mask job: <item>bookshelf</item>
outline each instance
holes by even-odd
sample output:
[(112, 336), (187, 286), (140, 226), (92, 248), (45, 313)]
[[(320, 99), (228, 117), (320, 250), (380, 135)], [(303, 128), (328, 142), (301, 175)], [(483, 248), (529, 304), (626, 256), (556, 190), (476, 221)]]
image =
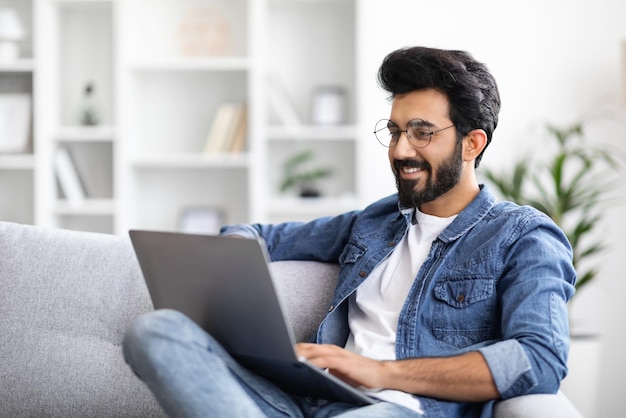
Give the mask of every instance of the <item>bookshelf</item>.
[[(249, 105), (255, 101), (250, 92), (255, 80), (254, 60), (256, 23), (259, 19), (256, 2), (242, 0), (228, 1), (159, 1), (157, 11), (152, 13), (153, 1), (130, 0), (119, 4), (120, 32), (119, 54), (123, 58), (118, 66), (120, 105), (119, 117), (122, 141), (119, 154), (126, 163), (121, 172), (120, 193), (125, 206), (119, 217), (121, 231), (136, 228), (175, 230), (179, 228), (181, 214), (190, 208), (210, 208), (225, 214), (224, 222), (245, 222), (252, 218), (249, 206), (251, 135), (247, 135), (245, 147), (238, 153), (225, 152), (223, 146), (206, 153), (207, 140), (217, 113), (226, 102)], [(130, 24), (140, 21), (141, 25)]]
[[(0, 137), (2, 152), (0, 152), (0, 195), (2, 202), (0, 206), (0, 219), (14, 222), (27, 223), (35, 223), (35, 188), (36, 150), (33, 146), (33, 127), (36, 121), (35, 115), (33, 111), (34, 81), (37, 63), (34, 55), (32, 38), (33, 28), (33, 5), (31, 1), (17, 0), (0, 0), (0, 8), (9, 8), (16, 11), (25, 36), (18, 44), (19, 48), (18, 56), (14, 59), (0, 60), (0, 99), (2, 112), (6, 112), (6, 121), (4, 115), (0, 115)], [(11, 131), (7, 131), (7, 123), (11, 123), (10, 119), (15, 117), (13, 104), (5, 100), (6, 96), (14, 96), (27, 97), (30, 102), (26, 124), (29, 126), (19, 126), (21, 132), (24, 128), (28, 131), (17, 136), (11, 135), (11, 140), (7, 137)]]
[[(264, 178), (269, 182), (265, 187), (269, 200), (266, 214), (268, 221), (305, 220), (358, 208), (357, 162), (359, 121), (356, 110), (358, 101), (356, 84), (356, 31), (357, 1), (295, 1), (273, 0), (268, 3), (267, 13), (268, 39), (268, 71), (271, 76), (280, 79), (281, 89), (287, 97), (285, 101), (293, 104), (293, 112), (300, 122), (296, 126), (290, 125), (276, 113), (281, 109), (268, 103), (266, 146), (267, 162)], [(331, 169), (331, 176), (318, 182), (317, 186), (322, 197), (313, 199), (299, 198), (297, 190), (280, 193), (277, 186), (281, 180), (281, 166), (292, 156), (308, 149), (314, 153), (314, 164)], [(340, 91), (341, 108), (333, 124), (316, 124), (315, 109), (316, 98), (324, 90)]]
[[(114, 57), (114, 0), (94, 0), (35, 0), (37, 35), (35, 39), (38, 58), (36, 106), (41, 116), (37, 121), (35, 142), (37, 151), (36, 223), (48, 226), (108, 233), (115, 232), (115, 204), (116, 198), (114, 176), (118, 166), (114, 155), (117, 137), (115, 120), (113, 67)], [(67, 168), (75, 174), (81, 186), (80, 199), (68, 189)], [(69, 166), (60, 167), (59, 153), (71, 156)], [(90, 121), (96, 124), (85, 124), (85, 114), (89, 109)], [(90, 86), (91, 96), (87, 97), (87, 86)], [(93, 106), (87, 107), (92, 98)]]
[[(18, 155), (0, 155), (0, 190), (5, 196), (19, 187), (21, 197), (10, 204), (0, 203), (0, 219), (56, 227), (122, 234), (131, 228), (178, 230), (182, 213), (197, 208), (223, 214), (223, 222), (263, 222), (307, 219), (357, 208), (359, 189), (357, 170), (358, 134), (355, 36), (357, 0), (29, 0), (0, 0), (0, 5), (11, 4), (23, 13), (31, 38), (20, 61), (0, 65), (0, 94), (10, 85), (19, 85), (33, 97), (33, 137), (28, 149)], [(320, 183), (321, 199), (300, 199), (295, 192), (279, 193), (281, 166), (290, 156), (307, 148), (332, 169), (333, 176)], [(245, 106), (243, 142), (206, 153), (207, 141), (218, 110), (228, 102)], [(317, 90), (328, 87), (341, 89), (341, 121), (330, 124), (314, 123), (312, 104)], [(68, 151), (85, 192), (82, 199), (67, 199), (54, 159), (59, 149)], [(277, 77), (289, 102), (289, 110), (298, 120), (298, 127), (285, 124), (271, 100), (269, 77)], [(98, 120), (96, 125), (84, 126), (81, 119), (89, 85)]]

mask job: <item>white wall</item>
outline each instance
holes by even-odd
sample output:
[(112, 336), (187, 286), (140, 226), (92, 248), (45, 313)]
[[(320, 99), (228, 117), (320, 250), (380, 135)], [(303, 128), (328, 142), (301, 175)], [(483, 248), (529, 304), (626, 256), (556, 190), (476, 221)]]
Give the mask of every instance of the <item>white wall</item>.
[[(496, 167), (507, 164), (521, 151), (540, 152), (539, 142), (541, 129), (546, 122), (565, 125), (592, 114), (607, 112), (614, 114), (614, 120), (599, 123), (594, 130), (595, 139), (610, 143), (626, 151), (626, 118), (620, 113), (626, 113), (619, 105), (621, 86), (621, 42), (626, 39), (626, 3), (621, 0), (572, 1), (568, 0), (532, 0), (524, 2), (506, 2), (495, 0), (450, 0), (436, 1), (392, 0), (380, 1), (366, 0), (361, 3), (359, 35), (360, 108), (366, 139), (361, 158), (368, 162), (361, 174), (368, 177), (368, 187), (363, 192), (368, 202), (395, 190), (384, 150), (377, 145), (371, 133), (375, 121), (388, 115), (389, 107), (376, 83), (375, 74), (382, 58), (390, 51), (406, 45), (420, 45), (466, 50), (488, 65), (498, 81), (503, 103), (498, 129), (483, 161), (484, 166)], [(590, 387), (589, 391), (597, 391), (598, 399), (595, 416), (606, 418), (623, 416), (621, 400), (626, 382), (626, 361), (622, 353), (626, 338), (622, 318), (626, 317), (626, 305), (621, 300), (626, 293), (626, 275), (621, 257), (626, 253), (626, 245), (620, 238), (626, 234), (625, 206), (609, 211), (605, 232), (611, 250), (601, 264), (601, 278), (589, 288), (580, 293), (573, 313), (591, 320), (594, 328), (602, 332), (601, 384), (599, 388)], [(626, 197), (626, 185), (620, 193)]]

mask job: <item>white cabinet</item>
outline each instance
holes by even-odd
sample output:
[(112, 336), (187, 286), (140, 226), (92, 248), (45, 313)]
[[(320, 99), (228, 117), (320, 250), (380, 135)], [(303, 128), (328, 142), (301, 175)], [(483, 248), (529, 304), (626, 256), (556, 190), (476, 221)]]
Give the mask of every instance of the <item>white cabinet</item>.
[[(34, 0), (26, 8), (21, 0), (0, 0), (0, 6), (8, 2), (18, 6), (34, 36), (25, 58), (10, 66), (0, 64), (0, 93), (15, 84), (34, 96), (33, 146), (18, 155), (0, 155), (0, 191), (4, 197), (19, 189), (20, 199), (0, 202), (0, 219), (67, 228), (125, 234), (129, 228), (176, 230), (187, 210), (218, 216), (221, 223), (274, 221), (306, 219), (356, 208), (359, 187), (357, 175), (358, 134), (355, 20), (357, 0)], [(318, 182), (321, 198), (299, 198), (296, 189), (279, 192), (284, 162), (303, 151), (314, 153), (312, 165), (328, 168), (332, 175)], [(214, 152), (206, 152), (206, 144), (217, 114), (228, 105), (245, 105), (245, 142)], [(57, 176), (58, 150), (69, 151), (83, 194), (79, 200)], [(285, 116), (270, 98), (276, 91), (276, 81), (298, 126), (285, 125)], [(85, 109), (89, 98), (97, 112), (96, 124), (85, 124)]]

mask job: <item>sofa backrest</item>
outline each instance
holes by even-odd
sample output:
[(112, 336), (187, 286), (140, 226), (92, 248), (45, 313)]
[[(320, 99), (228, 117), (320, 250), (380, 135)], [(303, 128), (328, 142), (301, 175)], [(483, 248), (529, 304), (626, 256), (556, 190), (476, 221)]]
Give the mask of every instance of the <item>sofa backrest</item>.
[(270, 268), (274, 280), (274, 284), (285, 316), (294, 336), (295, 340), (299, 342), (312, 340), (315, 336), (317, 328), (327, 311), (339, 275), (339, 266), (335, 264), (305, 261), (282, 261), (270, 263)]
[(135, 316), (152, 308), (143, 279), (128, 239), (116, 236), (36, 227), (0, 222), (0, 351), (2, 359), (0, 372), (0, 416), (22, 417), (43, 416), (49, 417), (108, 416), (141, 417), (162, 416), (162, 412), (142, 382), (134, 376), (124, 362), (120, 346), (127, 325)]
[[(162, 412), (142, 382), (135, 377), (124, 362), (120, 345), (127, 326), (139, 314), (153, 309), (140, 269), (128, 238), (111, 235), (46, 228), (0, 222), (0, 351), (2, 358), (0, 371), (0, 416), (22, 417), (45, 416), (151, 417), (162, 416)], [(339, 268), (335, 265), (311, 262), (284, 261), (270, 264), (277, 292), (284, 312), (296, 340), (305, 341), (313, 337), (326, 309), (336, 282)]]

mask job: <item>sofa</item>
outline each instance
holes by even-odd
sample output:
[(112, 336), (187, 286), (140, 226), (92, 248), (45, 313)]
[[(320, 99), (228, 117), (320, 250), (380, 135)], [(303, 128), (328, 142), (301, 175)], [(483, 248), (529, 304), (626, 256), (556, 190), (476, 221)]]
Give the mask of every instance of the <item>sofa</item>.
[[(123, 360), (120, 347), (127, 325), (138, 315), (153, 308), (128, 237), (0, 222), (0, 417), (162, 417), (164, 413), (141, 381), (133, 375)], [(306, 340), (319, 322), (337, 276), (337, 266), (311, 262), (277, 262), (270, 265), (275, 276), (277, 292), (285, 308), (285, 314), (297, 340)], [(556, 395), (531, 395), (499, 402), (495, 406), (495, 417), (581, 417), (566, 397), (560, 393)]]

